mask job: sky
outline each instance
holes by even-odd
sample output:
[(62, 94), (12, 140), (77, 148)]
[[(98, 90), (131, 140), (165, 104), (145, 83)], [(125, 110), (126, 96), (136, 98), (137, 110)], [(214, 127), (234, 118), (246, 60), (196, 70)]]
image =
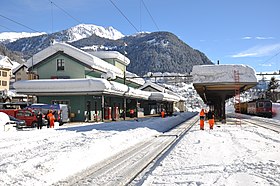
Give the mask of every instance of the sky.
[[(276, 71), (280, 70), (280, 21), (279, 0), (236, 0), (232, 1), (216, 0), (109, 0), (28, 0), (0, 0), (0, 32), (14, 31), (19, 32), (32, 32), (37, 31), (50, 33), (67, 29), (81, 23), (93, 24), (105, 27), (112, 26), (125, 35), (131, 35), (141, 31), (149, 32), (162, 31), (167, 31), (173, 33), (190, 46), (203, 52), (211, 61), (215, 63), (219, 60), (220, 64), (245, 64), (251, 66), (258, 72)], [(21, 24), (17, 24), (14, 21)]]
[[(139, 121), (131, 120), (103, 123), (77, 123), (67, 124), (54, 129), (45, 127), (41, 130), (35, 129), (26, 129), (17, 132), (14, 127), (6, 128), (5, 133), (0, 121), (0, 170), (1, 174), (0, 185), (51, 185), (72, 175), (81, 172), (87, 168), (107, 164), (106, 159), (124, 151), (128, 152), (128, 148), (137, 146), (138, 142), (142, 144), (148, 140), (154, 139), (163, 140), (181, 132), (177, 129), (171, 133), (166, 132), (166, 138), (155, 137), (184, 121), (194, 114), (198, 117), (197, 113), (184, 112), (172, 117), (161, 118), (157, 117), (139, 119)], [(240, 185), (252, 186), (259, 185), (279, 185), (280, 181), (279, 167), (280, 163), (279, 157), (280, 153), (279, 133), (259, 127), (242, 123), (241, 126), (234, 124), (229, 118), (227, 124), (215, 124), (213, 130), (209, 130), (208, 122), (205, 122), (205, 130), (199, 130), (199, 122), (187, 133), (173, 149), (166, 153), (156, 168), (149, 168), (149, 172), (145, 175), (144, 180), (138, 179), (136, 185), (225, 185), (229, 186)], [(105, 176), (91, 182), (86, 178), (87, 185), (103, 185), (113, 178), (118, 179), (105, 172)], [(127, 167), (136, 166), (135, 161), (146, 158), (140, 155), (130, 159), (125, 159)], [(267, 120), (276, 122), (280, 119), (279, 115), (277, 118)], [(144, 149), (145, 155), (153, 154)], [(67, 185), (67, 181), (61, 185)]]

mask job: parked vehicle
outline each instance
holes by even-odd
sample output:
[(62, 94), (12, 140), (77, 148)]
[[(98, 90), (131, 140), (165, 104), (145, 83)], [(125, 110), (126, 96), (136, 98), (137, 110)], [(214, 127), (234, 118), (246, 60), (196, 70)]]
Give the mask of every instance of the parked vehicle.
[(40, 110), (44, 115), (47, 114), (48, 111), (51, 110), (55, 112), (55, 121), (59, 122), (59, 125), (63, 125), (63, 124), (68, 122), (70, 121), (69, 116), (69, 112), (68, 105), (64, 104), (44, 104), (36, 103), (38, 104), (33, 104), (27, 107), (28, 108), (35, 110)]
[(23, 120), (21, 120), (9, 115), (9, 120), (10, 118), (11, 123), (15, 124), (16, 128), (20, 129), (26, 127), (26, 122)]
[[(26, 127), (33, 127), (31, 128), (37, 127), (37, 119), (35, 110), (29, 109), (0, 109), (0, 111), (5, 113), (18, 119), (23, 120), (26, 122)], [(43, 125), (46, 125), (47, 123), (47, 122), (44, 118), (43, 120)]]

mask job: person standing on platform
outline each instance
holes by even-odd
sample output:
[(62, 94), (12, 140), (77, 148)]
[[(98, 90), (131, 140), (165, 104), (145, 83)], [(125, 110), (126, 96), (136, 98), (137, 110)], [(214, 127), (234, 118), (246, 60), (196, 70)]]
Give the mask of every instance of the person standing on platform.
[(50, 124), (50, 128), (54, 128), (54, 124), (55, 118), (51, 110), (50, 110), (47, 116), (49, 120)]
[(208, 113), (208, 117), (210, 129), (213, 129), (214, 123), (215, 122), (214, 119), (214, 113), (211, 109)]
[(42, 117), (43, 117), (41, 111), (38, 111), (37, 116), (36, 114), (37, 122), (37, 129), (42, 129), (42, 122), (43, 124)]
[(200, 130), (204, 130), (204, 126), (205, 114), (204, 109), (201, 109), (200, 114)]

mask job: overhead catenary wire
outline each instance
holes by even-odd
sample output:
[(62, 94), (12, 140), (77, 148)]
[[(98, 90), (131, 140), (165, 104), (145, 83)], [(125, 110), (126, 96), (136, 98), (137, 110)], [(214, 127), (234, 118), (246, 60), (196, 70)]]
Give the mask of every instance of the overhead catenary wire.
[(12, 19), (0, 14), (0, 17), (2, 17), (10, 21), (22, 26), (26, 28), (35, 32), (41, 32), (34, 29), (30, 28), (30, 27), (16, 21)]
[(82, 22), (73, 16), (65, 10), (52, 1), (50, 0), (49, 1), (50, 3), (54, 5), (62, 11), (67, 15), (80, 24), (82, 24)]
[(263, 62), (265, 63), (271, 60), (275, 57), (279, 55), (280, 53), (280, 51), (277, 52), (277, 53), (270, 58)]
[(116, 5), (112, 0), (109, 0), (111, 3), (122, 15), (130, 24), (138, 33), (139, 31), (134, 25), (127, 17)]
[(145, 3), (144, 4), (144, 0), (141, 0), (141, 1), (143, 4), (150, 17), (158, 30), (159, 31), (160, 30), (153, 17), (147, 7)]

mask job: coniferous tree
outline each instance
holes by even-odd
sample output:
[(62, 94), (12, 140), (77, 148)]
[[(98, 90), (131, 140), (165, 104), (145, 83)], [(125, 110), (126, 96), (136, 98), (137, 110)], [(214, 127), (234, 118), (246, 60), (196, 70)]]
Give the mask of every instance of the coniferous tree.
[(273, 95), (274, 90), (278, 88), (279, 85), (275, 77), (272, 77), (268, 85), (268, 88), (266, 92), (266, 96), (267, 98), (272, 100), (272, 101), (276, 101), (277, 100), (273, 100)]

